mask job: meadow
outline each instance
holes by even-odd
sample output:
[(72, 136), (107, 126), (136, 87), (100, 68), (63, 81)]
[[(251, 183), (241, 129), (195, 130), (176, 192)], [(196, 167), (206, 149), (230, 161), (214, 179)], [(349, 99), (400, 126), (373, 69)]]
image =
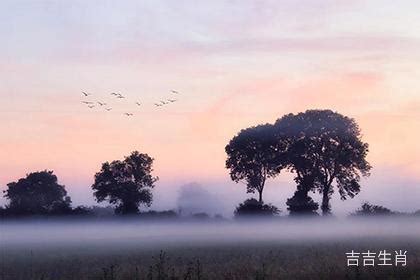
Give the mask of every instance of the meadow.
[[(129, 221), (119, 222), (47, 222), (2, 223), (1, 238), (1, 279), (139, 279), (319, 279), (420, 279), (420, 243), (418, 218), (404, 221), (340, 221), (326, 222), (320, 221), (235, 222), (201, 223), (145, 223)], [(385, 249), (390, 252), (397, 250), (407, 250), (407, 263), (405, 267), (400, 266), (348, 267), (345, 253), (352, 251), (361, 252), (371, 251), (378, 252)]]

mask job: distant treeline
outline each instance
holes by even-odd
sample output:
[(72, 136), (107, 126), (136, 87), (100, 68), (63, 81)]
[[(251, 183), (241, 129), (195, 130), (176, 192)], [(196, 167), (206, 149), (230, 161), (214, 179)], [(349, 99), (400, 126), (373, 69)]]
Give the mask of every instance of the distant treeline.
[[(319, 205), (309, 196), (309, 192), (319, 192), (322, 196), (321, 208), (323, 216), (331, 213), (330, 198), (337, 189), (342, 200), (352, 198), (361, 191), (360, 179), (369, 175), (371, 167), (366, 160), (369, 145), (361, 140), (361, 132), (355, 120), (330, 110), (309, 110), (302, 113), (285, 115), (273, 124), (265, 124), (243, 129), (229, 141), (225, 149), (227, 156), (226, 167), (229, 171), (231, 179), (236, 182), (245, 182), (247, 193), (258, 193), (258, 199), (250, 198), (237, 206), (234, 213), (235, 217), (250, 216), (278, 216), (281, 210), (273, 205), (263, 203), (263, 193), (266, 181), (279, 175), (281, 171), (287, 171), (293, 174), (296, 185), (296, 191), (287, 201), (287, 208), (291, 215), (316, 215)], [(153, 175), (153, 158), (147, 154), (135, 151), (122, 160), (117, 160), (103, 163), (99, 172), (94, 175), (94, 182), (91, 187), (96, 202), (108, 202), (113, 208), (83, 207), (71, 207), (72, 202), (64, 186), (58, 183), (57, 176), (48, 170), (29, 173), (26, 177), (8, 184), (3, 196), (9, 201), (4, 208), (0, 206), (0, 213), (2, 217), (31, 216), (36, 215), (54, 216), (73, 215), (79, 216), (100, 215), (112, 212), (119, 215), (135, 214), (145, 217), (162, 217), (171, 218), (179, 216), (177, 212), (169, 210), (160, 212), (152, 211), (139, 213), (140, 206), (150, 207), (154, 198), (152, 191), (159, 178)], [(398, 214), (384, 207), (365, 203), (353, 215), (395, 215)], [(210, 217), (205, 213), (192, 213), (190, 217), (205, 219)]]

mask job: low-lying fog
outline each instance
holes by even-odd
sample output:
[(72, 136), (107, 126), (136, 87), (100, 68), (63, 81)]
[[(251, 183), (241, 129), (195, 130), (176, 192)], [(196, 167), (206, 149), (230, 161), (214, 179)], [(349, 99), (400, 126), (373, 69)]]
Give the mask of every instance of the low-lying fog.
[(1, 222), (0, 235), (0, 247), (15, 248), (28, 245), (44, 247), (49, 245), (62, 246), (68, 246), (89, 244), (96, 245), (133, 245), (137, 247), (178, 246), (195, 244), (199, 245), (229, 242), (258, 242), (262, 241), (289, 242), (336, 240), (346, 240), (364, 238), (403, 238), (420, 240), (420, 219), (416, 218), (398, 219), (324, 219), (320, 218), (312, 219), (284, 219), (273, 221), (254, 221), (192, 222), (147, 222), (135, 220), (91, 221), (87, 220), (77, 221), (25, 221), (19, 222), (5, 221)]

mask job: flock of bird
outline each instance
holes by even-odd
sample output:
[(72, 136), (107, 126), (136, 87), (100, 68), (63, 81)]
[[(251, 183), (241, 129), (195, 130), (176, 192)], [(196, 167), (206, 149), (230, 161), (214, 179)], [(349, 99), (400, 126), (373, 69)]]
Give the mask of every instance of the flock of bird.
[[(111, 111), (113, 108), (109, 106), (106, 102), (98, 101), (91, 101), (83, 100), (82, 103), (86, 105), (90, 109), (92, 109), (96, 107), (96, 105), (99, 105), (99, 107), (103, 107), (107, 111)], [(178, 101), (178, 99), (170, 98), (167, 99), (158, 101), (157, 103), (154, 103), (154, 106), (159, 107), (165, 106)], [(125, 96), (120, 93), (113, 92), (109, 94), (111, 95), (117, 99), (122, 99), (126, 98)], [(92, 93), (89, 93), (85, 91), (82, 91), (83, 97), (88, 98), (86, 97), (92, 96)], [(170, 91), (172, 95), (178, 95), (181, 93), (175, 90), (172, 90)], [(133, 113), (125, 112), (123, 114), (128, 117), (130, 117), (134, 115)], [(143, 105), (141, 102), (137, 101), (133, 103), (139, 107)]]

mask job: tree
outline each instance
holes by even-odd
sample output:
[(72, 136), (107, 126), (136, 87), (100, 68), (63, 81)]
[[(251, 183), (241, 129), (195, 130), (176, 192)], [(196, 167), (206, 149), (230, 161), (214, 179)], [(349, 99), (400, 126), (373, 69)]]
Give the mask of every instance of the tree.
[(272, 131), (272, 125), (266, 124), (241, 130), (238, 135), (231, 139), (225, 150), (227, 154), (226, 167), (230, 172), (231, 179), (236, 182), (245, 181), (248, 193), (253, 193), (258, 192), (259, 196), (259, 203), (263, 202), (262, 196), (266, 180), (275, 176), (280, 172), (281, 168), (274, 160), (279, 145), (275, 141)]
[(152, 170), (153, 159), (146, 154), (142, 154), (136, 151), (122, 161), (117, 160), (110, 163), (106, 162), (102, 164), (101, 171), (95, 174), (95, 181), (92, 187), (97, 202), (107, 201), (112, 204), (116, 205), (115, 212), (121, 214), (131, 214), (139, 212), (139, 206), (142, 204), (150, 206), (152, 202), (152, 189), (158, 178), (152, 176)]
[(280, 211), (276, 206), (269, 204), (265, 204), (253, 198), (251, 198), (246, 200), (242, 203), (236, 208), (234, 214), (236, 218), (240, 217), (265, 216), (274, 216), (279, 215)]
[(285, 166), (284, 154), (287, 154), (286, 165), (291, 172), (296, 173), (295, 181), (297, 182), (301, 192), (307, 193), (311, 190), (318, 190), (322, 195), (322, 204), (321, 208), (324, 215), (329, 214), (331, 210), (329, 202), (331, 195), (334, 191), (333, 187), (336, 186), (340, 194), (341, 199), (344, 200), (348, 197), (352, 198), (360, 192), (360, 180), (362, 176), (369, 176), (370, 166), (366, 159), (369, 145), (361, 140), (361, 132), (355, 120), (329, 110), (309, 110), (303, 113), (287, 115), (276, 121), (274, 128), (277, 139), (282, 143), (287, 143), (287, 152), (280, 155), (279, 165)]
[(63, 185), (58, 184), (56, 176), (50, 171), (44, 170), (46, 171), (34, 172), (29, 174), (24, 178), (19, 179), (18, 181), (7, 184), (8, 189), (4, 191), (5, 195), (4, 196), (10, 201), (7, 207), (7, 212), (16, 215), (51, 214), (61, 214), (71, 212), (71, 200), (66, 191)]

